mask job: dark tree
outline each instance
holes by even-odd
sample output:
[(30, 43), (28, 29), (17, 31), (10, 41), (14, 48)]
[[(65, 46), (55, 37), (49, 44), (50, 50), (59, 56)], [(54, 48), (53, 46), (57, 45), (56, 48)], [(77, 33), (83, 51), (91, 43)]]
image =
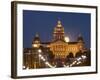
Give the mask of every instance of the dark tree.
[(61, 59), (59, 58), (57, 59), (56, 60), (56, 66), (59, 67), (63, 67), (63, 64)]
[(48, 53), (48, 59), (49, 61), (53, 61), (55, 56), (52, 51), (49, 50)]
[(82, 54), (82, 52), (80, 51), (78, 51), (75, 56), (76, 57), (80, 57)]
[(92, 51), (88, 50), (83, 54), (86, 55), (87, 59), (86, 58), (86, 63), (84, 63), (88, 66), (92, 65), (91, 64), (91, 52)]
[(68, 56), (70, 58), (74, 58), (74, 56), (72, 52), (70, 52)]
[(65, 63), (71, 64), (69, 63), (71, 63), (73, 58), (74, 58), (74, 56), (72, 52), (70, 52), (69, 55), (67, 55), (65, 59)]

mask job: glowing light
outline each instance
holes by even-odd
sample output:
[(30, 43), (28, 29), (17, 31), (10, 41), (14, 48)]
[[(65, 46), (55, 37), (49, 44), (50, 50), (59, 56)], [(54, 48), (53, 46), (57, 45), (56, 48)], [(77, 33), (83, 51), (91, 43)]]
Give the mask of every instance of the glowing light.
[(65, 41), (68, 42), (70, 41), (69, 37), (65, 37)]
[(38, 45), (36, 44), (34, 44), (33, 47), (38, 47)]
[(80, 61), (76, 64), (80, 64), (81, 62)]
[(80, 61), (82, 59), (80, 57), (76, 60)]
[(86, 56), (82, 55), (82, 58), (85, 59), (86, 59)]
[(65, 64), (62, 66), (67, 67), (71, 67), (68, 65), (66, 66)]
[(39, 57), (43, 56), (39, 54)]
[(22, 67), (25, 69), (25, 66)]
[(70, 64), (69, 67), (72, 67), (73, 65), (74, 64)]
[(40, 48), (38, 51), (40, 54), (42, 52)]
[[(51, 68), (55, 68), (57, 66), (53, 66), (47, 61), (46, 60), (41, 54), (39, 54), (39, 58), (44, 61), (45, 64)], [(38, 52), (41, 53), (41, 50), (39, 48)]]
[(74, 61), (72, 64), (74, 64), (72, 65), (76, 64), (77, 61)]
[(54, 65), (53, 67), (50, 63), (49, 65), (49, 62), (45, 62), (45, 64), (52, 68), (54, 68)]

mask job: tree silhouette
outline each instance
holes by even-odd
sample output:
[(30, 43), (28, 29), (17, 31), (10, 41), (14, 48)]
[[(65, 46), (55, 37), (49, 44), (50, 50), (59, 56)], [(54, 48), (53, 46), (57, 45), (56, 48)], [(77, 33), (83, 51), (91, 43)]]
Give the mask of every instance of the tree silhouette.
[(80, 51), (78, 51), (75, 56), (76, 57), (80, 57), (82, 54), (82, 52)]
[(70, 58), (74, 58), (74, 56), (72, 52), (70, 52), (68, 56)]
[(59, 67), (63, 67), (63, 64), (61, 59), (59, 58), (57, 58), (56, 61), (56, 66)]
[(74, 56), (72, 52), (70, 52), (69, 55), (67, 55), (65, 59), (65, 63), (71, 64), (69, 63), (71, 63), (73, 58), (74, 58)]
[(50, 62), (53, 61), (55, 56), (52, 51), (49, 50), (48, 53), (48, 59)]

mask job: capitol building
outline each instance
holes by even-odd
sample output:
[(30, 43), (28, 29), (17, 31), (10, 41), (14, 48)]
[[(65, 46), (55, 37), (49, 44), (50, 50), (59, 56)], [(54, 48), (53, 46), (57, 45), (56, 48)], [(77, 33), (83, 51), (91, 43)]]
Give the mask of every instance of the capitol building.
[[(65, 36), (64, 28), (61, 21), (59, 20), (58, 19), (56, 26), (54, 28), (52, 36), (53, 36), (52, 40), (49, 42), (45, 42), (41, 41), (40, 36), (40, 34), (36, 34), (32, 42), (32, 48), (24, 48), (23, 53), (23, 68), (27, 69), (26, 68), (32, 69), (37, 68), (41, 68), (56, 67), (60, 67), (71, 66), (73, 64), (77, 65), (77, 62), (76, 64), (77, 60), (76, 57), (78, 57), (78, 54), (81, 59), (83, 55), (83, 59), (84, 58), (88, 57), (86, 56), (86, 52), (88, 51), (85, 47), (85, 43), (83, 38), (82, 35), (77, 36), (77, 40), (73, 42), (70, 42), (69, 38)], [(90, 63), (88, 64), (84, 64), (83, 62), (83, 65), (90, 65)], [(85, 53), (85, 55), (82, 54)], [(70, 60), (68, 59), (69, 57), (70, 59)]]

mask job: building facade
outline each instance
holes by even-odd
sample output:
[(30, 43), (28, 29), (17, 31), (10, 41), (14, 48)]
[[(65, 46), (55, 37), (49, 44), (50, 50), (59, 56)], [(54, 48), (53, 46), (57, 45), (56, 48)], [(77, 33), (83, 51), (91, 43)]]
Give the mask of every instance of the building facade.
[[(84, 41), (81, 35), (78, 36), (77, 41), (73, 42), (66, 42), (65, 37), (64, 27), (62, 26), (61, 21), (58, 21), (56, 27), (54, 27), (53, 36), (53, 38), (51, 42), (48, 42), (42, 43), (39, 38), (39, 35), (37, 33), (33, 41), (32, 46), (33, 48), (37, 46), (37, 47), (42, 46), (46, 45), (44, 46), (50, 48), (51, 52), (52, 51), (56, 58), (61, 57), (61, 58), (65, 58), (69, 53), (73, 53), (74, 57), (78, 51), (84, 51), (84, 47), (85, 49), (84, 45)], [(38, 40), (35, 39), (37, 39), (38, 37)]]
[[(40, 54), (39, 56), (40, 51), (42, 53), (44, 57), (41, 58), (45, 60), (43, 61), (49, 61), (50, 63), (50, 60), (52, 65), (55, 64), (55, 60), (58, 59), (62, 60), (62, 63), (64, 59), (65, 61), (66, 56), (68, 56), (71, 52), (75, 58), (77, 52), (78, 53), (79, 51), (84, 52), (86, 50), (84, 45), (85, 45), (84, 41), (81, 35), (78, 36), (76, 41), (74, 42), (69, 42), (69, 41), (67, 42), (65, 38), (66, 37), (65, 35), (64, 28), (60, 20), (58, 20), (57, 24), (54, 28), (53, 35), (53, 40), (52, 38), (51, 42), (42, 42), (38, 34), (36, 34), (32, 42), (32, 48), (28, 49), (24, 49), (24, 60), (25, 58), (24, 63), (24, 65), (30, 66), (30, 68), (33, 68), (46, 67), (45, 65), (46, 64), (42, 62), (39, 58)], [(48, 58), (49, 53), (50, 55)], [(41, 49), (41, 51), (38, 50)], [(47, 64), (49, 65), (50, 64), (46, 63)], [(26, 58), (25, 56), (26, 53)], [(52, 56), (51, 54), (52, 52)]]

